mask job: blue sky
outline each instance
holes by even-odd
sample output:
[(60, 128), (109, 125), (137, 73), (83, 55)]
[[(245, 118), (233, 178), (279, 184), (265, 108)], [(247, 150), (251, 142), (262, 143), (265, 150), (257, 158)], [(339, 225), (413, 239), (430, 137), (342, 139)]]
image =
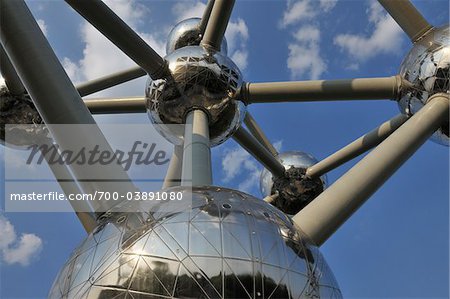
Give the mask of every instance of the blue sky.
[[(324, 244), (321, 248), (339, 283), (345, 297), (353, 298), (374, 297), (392, 297), (445, 298), (449, 296), (449, 149), (428, 141), (341, 229)], [(237, 1), (227, 33), (230, 55), (243, 71), (245, 81), (254, 82), (391, 76), (397, 73), (401, 62), (411, 46), (406, 36), (374, 1), (336, 1), (302, 0), (298, 1)], [(5, 259), (0, 261), (0, 298), (44, 298), (60, 268), (85, 234), (73, 213), (3, 213), (0, 217), (0, 246), (2, 258), (14, 256), (13, 263), (7, 263)], [(252, 105), (248, 108), (271, 140), (281, 146), (281, 151), (294, 150), (306, 151), (321, 159), (400, 112), (393, 101), (344, 102), (273, 104)], [(82, 82), (134, 65), (62, 2), (33, 0), (27, 2), (68, 73), (75, 82)], [(204, 4), (196, 1), (117, 1), (108, 1), (114, 10), (132, 26), (158, 51), (164, 55), (164, 38), (176, 21), (186, 17), (201, 14)], [(259, 197), (258, 177), (261, 167), (231, 140), (213, 150), (214, 181), (216, 185), (239, 188)], [(449, 5), (447, 0), (412, 1), (429, 22), (437, 26), (449, 22)], [(94, 96), (128, 95), (143, 95), (145, 80), (141, 79), (103, 92)], [(149, 122), (146, 115), (96, 117), (101, 123), (122, 120)], [(331, 184), (353, 165), (357, 159), (328, 174), (328, 179)], [(6, 236), (10, 236), (8, 247), (4, 247)], [(5, 165), (1, 159), (0, 170)]]

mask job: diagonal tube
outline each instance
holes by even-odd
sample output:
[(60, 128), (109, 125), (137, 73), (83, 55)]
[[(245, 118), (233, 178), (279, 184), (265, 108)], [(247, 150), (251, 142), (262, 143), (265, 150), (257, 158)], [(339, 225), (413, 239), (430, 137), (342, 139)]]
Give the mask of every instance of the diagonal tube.
[(413, 43), (415, 42), (431, 29), (433, 28), (409, 0), (378, 0), (379, 2), (387, 11), (397, 23), (409, 37)]
[[(26, 89), (30, 94), (37, 109), (51, 132), (53, 137), (63, 151), (79, 147), (80, 143), (87, 148), (92, 149), (98, 147), (100, 152), (113, 152), (110, 146), (95, 122), (92, 116), (65, 72), (28, 8), (23, 0), (1, 0), (0, 5), (0, 11), (4, 15), (0, 29), (0, 39), (4, 48)], [(119, 164), (111, 163), (102, 167), (89, 167), (89, 173), (85, 166), (74, 163), (70, 167), (77, 180), (88, 177), (103, 178), (115, 181), (89, 180), (80, 180), (80, 185), (85, 193), (93, 194), (97, 191), (116, 191), (122, 193), (128, 191), (132, 192), (136, 191), (127, 174)], [(78, 131), (69, 136), (58, 124), (89, 124), (90, 126), (78, 126)], [(91, 201), (96, 212), (108, 210), (111, 204), (104, 201)]]
[(0, 70), (3, 77), (10, 93), (14, 95), (23, 95), (26, 91), (10, 60), (2, 46), (0, 44)]
[(201, 20), (199, 26), (199, 31), (202, 36), (204, 35), (211, 13), (213, 7), (215, 3), (215, 0), (209, 0), (207, 4)]
[(274, 147), (267, 138), (266, 136), (256, 121), (251, 115), (249, 112), (247, 112), (244, 119), (244, 122), (247, 127), (252, 134), (273, 156), (277, 156), (278, 154), (277, 150)]
[(146, 72), (140, 67), (138, 66), (106, 76), (83, 83), (76, 85), (76, 87), (81, 97), (115, 86), (126, 82), (146, 75)]
[(320, 246), (392, 175), (403, 163), (407, 161), (426, 140), (444, 123), (448, 121), (450, 98), (449, 94), (436, 94), (431, 97), (426, 105), (408, 120), (377, 147), (296, 215), (292, 219), (311, 239), (316, 245)]
[(235, 0), (215, 0), (211, 11), (201, 43), (205, 48), (210, 49), (215, 51), (219, 51), (221, 46), (222, 41), (231, 15)]
[(362, 136), (343, 148), (307, 169), (306, 175), (312, 178), (317, 178), (330, 171), (373, 148), (379, 144), (384, 140), (403, 124), (408, 118), (408, 117), (402, 114), (400, 114), (395, 117), (387, 121), (370, 132)]
[(326, 80), (282, 82), (254, 83), (249, 83), (243, 84), (240, 93), (240, 97), (246, 104), (259, 103), (293, 102), (316, 101), (349, 100), (393, 99), (396, 100), (403, 89), (409, 88), (412, 84), (398, 76), (391, 76), (393, 77), (379, 78), (345, 79), (343, 80)]
[(285, 169), (283, 165), (262, 145), (258, 141), (255, 137), (254, 137), (241, 126), (233, 135), (234, 140), (257, 160), (276, 177), (282, 177), (285, 173)]
[(158, 54), (132, 29), (121, 19), (105, 4), (99, 0), (65, 0), (67, 3), (121, 50), (141, 67), (154, 79), (159, 79), (167, 75), (167, 67), (164, 59)]

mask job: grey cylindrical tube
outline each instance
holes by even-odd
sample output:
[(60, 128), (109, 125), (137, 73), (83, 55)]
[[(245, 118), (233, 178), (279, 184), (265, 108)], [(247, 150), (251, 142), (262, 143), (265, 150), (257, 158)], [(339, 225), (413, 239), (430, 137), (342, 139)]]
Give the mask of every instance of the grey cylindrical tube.
[(90, 81), (76, 85), (76, 87), (81, 97), (112, 87), (126, 82), (146, 75), (145, 70), (138, 66), (119, 72)]
[(284, 166), (263, 146), (248, 132), (244, 128), (240, 127), (233, 135), (234, 140), (238, 143), (267, 169), (271, 172), (273, 176), (278, 177), (284, 176), (285, 172)]
[(129, 97), (127, 98), (102, 98), (84, 99), (85, 104), (92, 114), (106, 114), (129, 113), (142, 113), (146, 111), (145, 101), (145, 97)]
[[(68, 199), (70, 194), (82, 194), (82, 192), (74, 180), (67, 166), (56, 163), (51, 162), (50, 154), (43, 151), (42, 154), (47, 162), (49, 167), (53, 174), (56, 180), (58, 180), (59, 184), (65, 195)], [(88, 201), (69, 200), (69, 204), (70, 203), (80, 222), (88, 234), (94, 230), (97, 225), (97, 223), (89, 205)], [(51, 145), (51, 142), (49, 141), (48, 145)], [(60, 159), (60, 157), (56, 157), (56, 159)]]
[(329, 171), (334, 169), (369, 150), (381, 143), (385, 139), (403, 124), (408, 118), (405, 114), (400, 114), (384, 123), (370, 132), (364, 135), (343, 148), (307, 169), (306, 175), (312, 178), (316, 178), (321, 176)]
[(23, 95), (26, 91), (21, 81), (14, 68), (5, 51), (0, 44), (0, 70), (3, 77), (10, 93), (14, 95)]
[(427, 22), (427, 21), (409, 0), (378, 0), (381, 5), (385, 8), (392, 17), (409, 37), (412, 42), (415, 42), (433, 27)]
[(158, 54), (132, 29), (122, 20), (105, 4), (99, 0), (65, 0), (69, 5), (81, 15), (128, 56), (140, 66), (154, 79), (159, 79), (167, 75), (167, 67), (164, 59)]
[(208, 117), (202, 110), (193, 110), (186, 116), (186, 126), (184, 138), (184, 149), (182, 167), (182, 177), (181, 186), (204, 186), (212, 184), (212, 177), (211, 158), (209, 132)]
[(392, 175), (439, 127), (449, 120), (449, 94), (435, 94), (427, 104), (407, 121), (376, 148), (297, 214), (293, 217), (293, 221), (307, 234), (316, 245), (321, 245)]
[[(100, 152), (113, 152), (107, 141), (67, 75), (23, 0), (1, 0), (0, 5), (2, 14), (8, 16), (2, 19), (2, 25), (0, 29), (0, 39), (21, 80), (32, 98), (35, 105), (55, 140), (63, 150), (69, 150), (79, 148), (81, 144), (90, 150), (98, 146)], [(98, 180), (83, 180), (79, 183), (85, 193), (92, 194), (99, 191), (135, 192), (136, 189), (121, 166), (115, 163), (111, 163), (102, 167), (89, 167), (88, 171), (85, 165), (80, 165), (73, 163), (70, 167), (77, 179), (94, 178), (115, 180), (114, 182)], [(91, 126), (79, 126), (73, 136), (69, 136), (57, 124), (87, 124)], [(104, 211), (110, 208), (111, 204), (106, 202), (92, 201), (91, 203), (96, 211)]]
[(249, 103), (293, 102), (314, 101), (349, 100), (396, 99), (403, 88), (408, 88), (411, 84), (399, 76), (397, 76), (382, 78), (370, 78), (337, 80), (322, 80), (308, 81), (286, 82), (252, 83), (247, 83), (243, 85), (240, 92), (240, 96), (244, 102)]
[(204, 13), (203, 13), (201, 21), (199, 25), (199, 30), (201, 35), (203, 36), (207, 25), (211, 14), (212, 9), (215, 3), (215, 0), (209, 0), (206, 6)]
[(235, 1), (236, 0), (215, 0), (205, 31), (204, 35), (202, 39), (201, 44), (207, 48), (219, 51), (232, 11)]
[(277, 151), (274, 147), (270, 142), (256, 121), (251, 115), (248, 111), (245, 116), (244, 121), (245, 124), (249, 130), (253, 135), (273, 156), (277, 156), (278, 155)]
[(164, 181), (162, 187), (163, 189), (175, 186), (179, 186), (181, 183), (181, 175), (183, 159), (183, 146), (181, 145), (176, 145), (175, 144), (174, 149)]

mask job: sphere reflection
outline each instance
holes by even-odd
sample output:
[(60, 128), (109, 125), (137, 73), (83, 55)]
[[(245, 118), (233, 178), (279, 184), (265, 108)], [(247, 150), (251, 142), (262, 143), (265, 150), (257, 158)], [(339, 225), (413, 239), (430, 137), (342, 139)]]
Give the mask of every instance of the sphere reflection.
[(114, 213), (102, 223), (74, 252), (55, 280), (49, 298), (56, 298), (130, 298), (320, 298), (342, 298), (341, 293), (332, 273), (316, 246), (311, 245), (300, 230), (292, 223), (291, 219), (275, 208), (261, 200), (237, 191), (215, 187), (199, 187), (190, 191), (182, 186), (167, 190), (184, 192), (184, 196), (192, 196), (191, 209), (176, 212), (154, 209), (151, 213), (140, 207), (136, 213)]
[[(412, 115), (422, 108), (433, 94), (440, 93), (449, 93), (450, 63), (450, 33), (448, 25), (444, 27), (434, 29), (416, 43), (402, 63), (400, 73), (404, 78), (413, 84), (413, 88), (406, 91), (402, 94), (399, 103), (400, 110), (405, 114)], [(449, 124), (447, 123), (432, 136), (431, 140), (444, 145), (449, 145)]]

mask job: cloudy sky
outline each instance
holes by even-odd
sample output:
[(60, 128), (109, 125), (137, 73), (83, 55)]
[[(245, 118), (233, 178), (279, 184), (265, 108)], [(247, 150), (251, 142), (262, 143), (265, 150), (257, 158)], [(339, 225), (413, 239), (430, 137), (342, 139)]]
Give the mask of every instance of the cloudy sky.
[[(449, 236), (449, 160), (448, 149), (428, 141), (321, 249), (335, 274), (345, 297), (448, 297)], [(230, 56), (242, 70), (246, 81), (253, 82), (391, 76), (397, 73), (402, 59), (411, 47), (405, 34), (374, 0), (318, 0), (274, 1), (237, 1), (226, 34)], [(0, 213), (0, 298), (45, 298), (55, 276), (74, 248), (86, 235), (73, 213), (4, 213)], [(272, 104), (254, 105), (248, 108), (280, 151), (295, 150), (305, 151), (321, 159), (398, 113), (397, 104), (390, 101)], [(26, 1), (71, 79), (78, 83), (133, 66), (131, 61), (62, 2), (33, 0)], [(179, 20), (202, 14), (206, 1), (164, 1), (110, 0), (107, 4), (146, 40), (161, 55), (165, 55), (165, 39), (172, 26)], [(262, 167), (231, 140), (213, 150), (214, 184), (237, 189), (259, 196), (259, 174)], [(447, 0), (415, 0), (414, 3), (432, 24), (438, 26), (449, 21), (449, 5)], [(143, 78), (99, 93), (93, 96), (138, 96), (143, 94), (145, 82)], [(146, 115), (100, 116), (96, 120), (103, 122), (135, 120), (150, 124)], [(355, 160), (329, 173), (328, 179), (331, 184), (353, 165)]]

